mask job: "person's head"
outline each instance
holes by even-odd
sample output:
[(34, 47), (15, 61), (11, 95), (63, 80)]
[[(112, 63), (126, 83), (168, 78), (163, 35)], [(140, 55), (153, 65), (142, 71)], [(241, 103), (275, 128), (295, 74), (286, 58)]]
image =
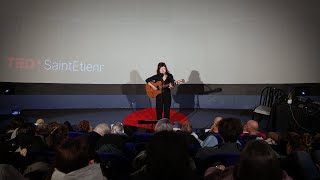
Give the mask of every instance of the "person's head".
[(105, 123), (100, 123), (102, 124), (99, 124), (95, 127), (93, 131), (97, 133), (102, 136), (104, 136), (106, 134), (110, 134), (111, 132), (110, 127), (109, 125)]
[(90, 125), (89, 121), (85, 120), (81, 120), (78, 125), (79, 131), (82, 132), (89, 132), (90, 130)]
[(58, 147), (56, 153), (56, 157), (55, 168), (64, 173), (69, 173), (78, 169), (80, 169), (88, 165), (89, 163), (89, 152), (88, 154), (89, 148), (88, 144), (86, 141), (84, 137), (79, 137), (75, 138), (68, 138), (62, 141), (60, 145)]
[(218, 128), (219, 132), (223, 139), (225, 143), (234, 143), (238, 140), (237, 139), (242, 132), (242, 126), (240, 120), (235, 118), (223, 118), (218, 124)]
[(311, 146), (310, 139), (307, 140), (307, 138), (298, 134), (294, 132), (289, 132), (288, 135), (288, 141), (286, 149), (288, 155), (292, 153), (292, 152), (299, 151), (308, 151), (308, 148)]
[(275, 142), (279, 142), (281, 137), (280, 136), (278, 133), (274, 132), (269, 132), (268, 134), (268, 138), (269, 138), (275, 141)]
[(147, 147), (147, 151), (148, 157), (150, 164), (150, 172), (153, 177), (158, 177), (164, 179), (168, 179), (174, 177), (178, 179), (182, 179), (181, 177), (187, 176), (191, 169), (188, 165), (189, 165), (189, 161), (188, 144), (186, 139), (184, 135), (170, 131), (163, 131), (155, 134), (152, 138), (150, 142)]
[(253, 120), (250, 120), (246, 123), (245, 128), (246, 126), (246, 131), (250, 134), (254, 135), (259, 132), (259, 125), (257, 121)]
[(45, 124), (45, 121), (42, 119), (37, 119), (35, 123), (35, 125), (41, 125)]
[(118, 122), (114, 124), (111, 129), (111, 133), (116, 134), (123, 134), (124, 132), (123, 124), (120, 122)]
[(280, 164), (274, 152), (270, 146), (264, 141), (260, 140), (252, 140), (254, 141), (249, 141), (244, 149), (241, 153), (239, 162), (236, 166), (234, 172), (234, 179), (239, 180), (281, 180), (282, 178), (282, 171), (280, 167)]
[(169, 72), (165, 63), (164, 62), (160, 62), (159, 64), (158, 62), (157, 70), (157, 74), (161, 75), (162, 74), (168, 74)]
[(70, 122), (69, 121), (65, 121), (64, 124), (68, 129), (69, 132), (73, 132), (74, 130)]
[(190, 122), (186, 122), (183, 124), (182, 125), (181, 131), (183, 132), (187, 132), (186, 133), (190, 134), (193, 132), (192, 128), (192, 124)]
[(48, 135), (46, 139), (47, 145), (51, 148), (55, 148), (60, 144), (62, 140), (66, 139), (68, 136), (68, 130), (66, 126), (56, 122), (51, 122), (53, 123), (49, 123), (48, 128)]
[(154, 130), (156, 133), (162, 131), (173, 131), (173, 127), (172, 124), (171, 124), (169, 119), (165, 118), (159, 120), (158, 121), (155, 127), (155, 130)]
[(213, 125), (211, 127), (210, 132), (215, 133), (219, 133), (218, 127), (218, 123), (224, 118), (221, 117), (216, 117), (213, 122)]
[(16, 117), (15, 117), (12, 119), (11, 120), (10, 128), (13, 129), (15, 129), (21, 127), (25, 122), (24, 118), (22, 116), (18, 116)]
[(18, 130), (18, 135), (23, 135), (21, 134), (28, 135), (35, 135), (36, 133), (36, 126), (32, 123), (25, 123), (25, 124), (21, 126)]

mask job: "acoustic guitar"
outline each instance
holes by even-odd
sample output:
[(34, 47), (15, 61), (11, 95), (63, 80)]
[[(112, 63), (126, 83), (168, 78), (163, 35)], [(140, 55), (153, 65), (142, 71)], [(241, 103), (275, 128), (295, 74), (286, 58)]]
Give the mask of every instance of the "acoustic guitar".
[[(146, 91), (147, 95), (151, 98), (155, 98), (157, 95), (162, 93), (163, 89), (169, 87), (169, 84), (164, 84), (160, 81), (156, 81), (158, 82), (149, 82), (158, 88), (156, 89), (158, 90), (155, 90), (150, 86), (147, 84), (146, 85)], [(179, 80), (178, 80), (173, 83), (175, 84), (181, 84), (185, 83), (185, 80), (183, 79)]]

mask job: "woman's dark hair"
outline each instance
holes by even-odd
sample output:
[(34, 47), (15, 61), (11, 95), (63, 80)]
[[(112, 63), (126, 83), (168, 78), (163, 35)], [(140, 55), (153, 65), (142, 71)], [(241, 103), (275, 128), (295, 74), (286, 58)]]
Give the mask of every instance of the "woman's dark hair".
[(74, 132), (73, 128), (70, 122), (69, 121), (65, 121), (64, 124), (68, 129), (69, 132)]
[(294, 132), (289, 132), (288, 135), (288, 144), (291, 148), (291, 151), (304, 151), (309, 152), (309, 151), (311, 147), (311, 136), (307, 134), (302, 135), (302, 136)]
[(14, 117), (12, 120), (11, 118), (10, 129), (14, 129), (13, 130), (22, 126), (25, 122), (24, 117), (20, 116), (16, 116), (18, 117)]
[(219, 132), (221, 135), (224, 141), (224, 142), (228, 142), (235, 143), (237, 140), (239, 136), (242, 132), (242, 126), (240, 120), (235, 118), (224, 118), (219, 122), (218, 127)]
[(62, 141), (68, 137), (68, 130), (66, 126), (58, 123), (57, 122), (53, 122), (48, 125), (48, 135), (46, 139), (46, 142), (49, 148), (56, 148)]
[(22, 125), (18, 130), (18, 135), (24, 134), (27, 135), (35, 135), (36, 133), (36, 126), (32, 123), (26, 123)]
[(279, 161), (276, 157), (274, 152), (270, 146), (265, 142), (261, 140), (252, 140), (254, 141), (249, 141), (243, 151), (241, 152), (239, 164), (235, 166), (233, 177), (237, 180), (281, 180), (283, 175), (282, 172)]
[(89, 121), (85, 120), (81, 120), (78, 125), (79, 131), (80, 132), (89, 132), (90, 128), (90, 124)]
[(165, 63), (164, 62), (160, 62), (159, 64), (158, 62), (157, 70), (157, 74), (160, 75), (160, 69), (161, 67), (165, 67), (166, 69), (166, 73), (169, 74), (170, 74), (170, 73)]
[(62, 141), (60, 145), (58, 146), (57, 150), (55, 166), (59, 171), (66, 173), (68, 173), (84, 167), (88, 165), (89, 161), (88, 151), (89, 149), (88, 145), (86, 141), (85, 137), (80, 137), (76, 138), (68, 138)]

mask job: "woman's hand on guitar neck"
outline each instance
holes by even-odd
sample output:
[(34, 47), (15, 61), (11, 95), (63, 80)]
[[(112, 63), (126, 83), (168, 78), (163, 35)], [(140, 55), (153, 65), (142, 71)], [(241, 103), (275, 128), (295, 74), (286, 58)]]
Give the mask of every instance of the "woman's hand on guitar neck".
[(171, 82), (168, 87), (169, 87), (169, 89), (175, 88), (174, 87)]

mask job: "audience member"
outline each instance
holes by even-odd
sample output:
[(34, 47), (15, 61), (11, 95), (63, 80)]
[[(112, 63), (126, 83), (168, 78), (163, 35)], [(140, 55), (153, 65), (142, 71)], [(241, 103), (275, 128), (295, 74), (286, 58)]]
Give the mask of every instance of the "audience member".
[(253, 120), (249, 120), (243, 127), (243, 133), (239, 136), (243, 136), (244, 137), (248, 135), (259, 136), (263, 138), (264, 139), (266, 139), (266, 135), (263, 133), (259, 132), (259, 125), (257, 121)]
[(237, 143), (237, 139), (242, 131), (242, 127), (241, 123), (239, 119), (231, 118), (224, 118), (219, 122), (218, 127), (219, 132), (223, 140), (223, 143), (213, 148), (205, 147), (201, 148), (196, 155), (196, 158), (200, 160), (204, 160), (210, 156), (217, 154), (226, 153), (228, 153), (239, 154), (241, 150), (241, 146)]
[(219, 133), (218, 127), (218, 123), (224, 118), (221, 117), (216, 117), (213, 122), (213, 125), (211, 127), (209, 132), (213, 133), (217, 133), (215, 134)]
[(85, 120), (81, 120), (78, 125), (78, 131), (81, 132), (86, 133), (90, 131), (90, 125), (89, 121)]
[(159, 120), (158, 121), (155, 127), (155, 131), (156, 133), (162, 131), (173, 131), (173, 127), (171, 123), (170, 124), (170, 120), (166, 118), (163, 118)]
[(199, 179), (193, 172), (190, 163), (190, 158), (188, 152), (188, 144), (184, 136), (181, 134), (170, 131), (162, 131), (155, 134), (147, 148), (148, 160), (149, 163), (142, 169), (133, 174), (133, 179), (151, 180), (156, 179), (191, 179), (189, 180)]
[(56, 161), (54, 167), (54, 171), (51, 177), (51, 180), (72, 179), (80, 179), (78, 180), (87, 179), (107, 179), (103, 174), (99, 164), (94, 163), (89, 157), (88, 150), (89, 152), (89, 147), (87, 143), (86, 138), (82, 137), (76, 138), (71, 138), (63, 140), (61, 144), (57, 147)]
[(118, 122), (114, 124), (111, 129), (111, 133), (114, 134), (124, 134), (124, 130), (123, 125), (121, 122)]
[(291, 177), (288, 176), (285, 171), (281, 170), (280, 164), (273, 151), (271, 147), (265, 142), (261, 140), (255, 140), (248, 142), (246, 146), (242, 152), (241, 151), (240, 160), (237, 165), (226, 168), (222, 165), (218, 165), (214, 167), (210, 167), (205, 173), (205, 180), (222, 180), (226, 179), (243, 180), (291, 180)]
[(56, 122), (52, 122), (48, 124), (48, 133), (49, 131), (47, 138), (46, 137), (46, 142), (49, 148), (54, 149), (60, 144), (62, 140), (66, 139), (68, 136), (68, 130), (66, 126)]

